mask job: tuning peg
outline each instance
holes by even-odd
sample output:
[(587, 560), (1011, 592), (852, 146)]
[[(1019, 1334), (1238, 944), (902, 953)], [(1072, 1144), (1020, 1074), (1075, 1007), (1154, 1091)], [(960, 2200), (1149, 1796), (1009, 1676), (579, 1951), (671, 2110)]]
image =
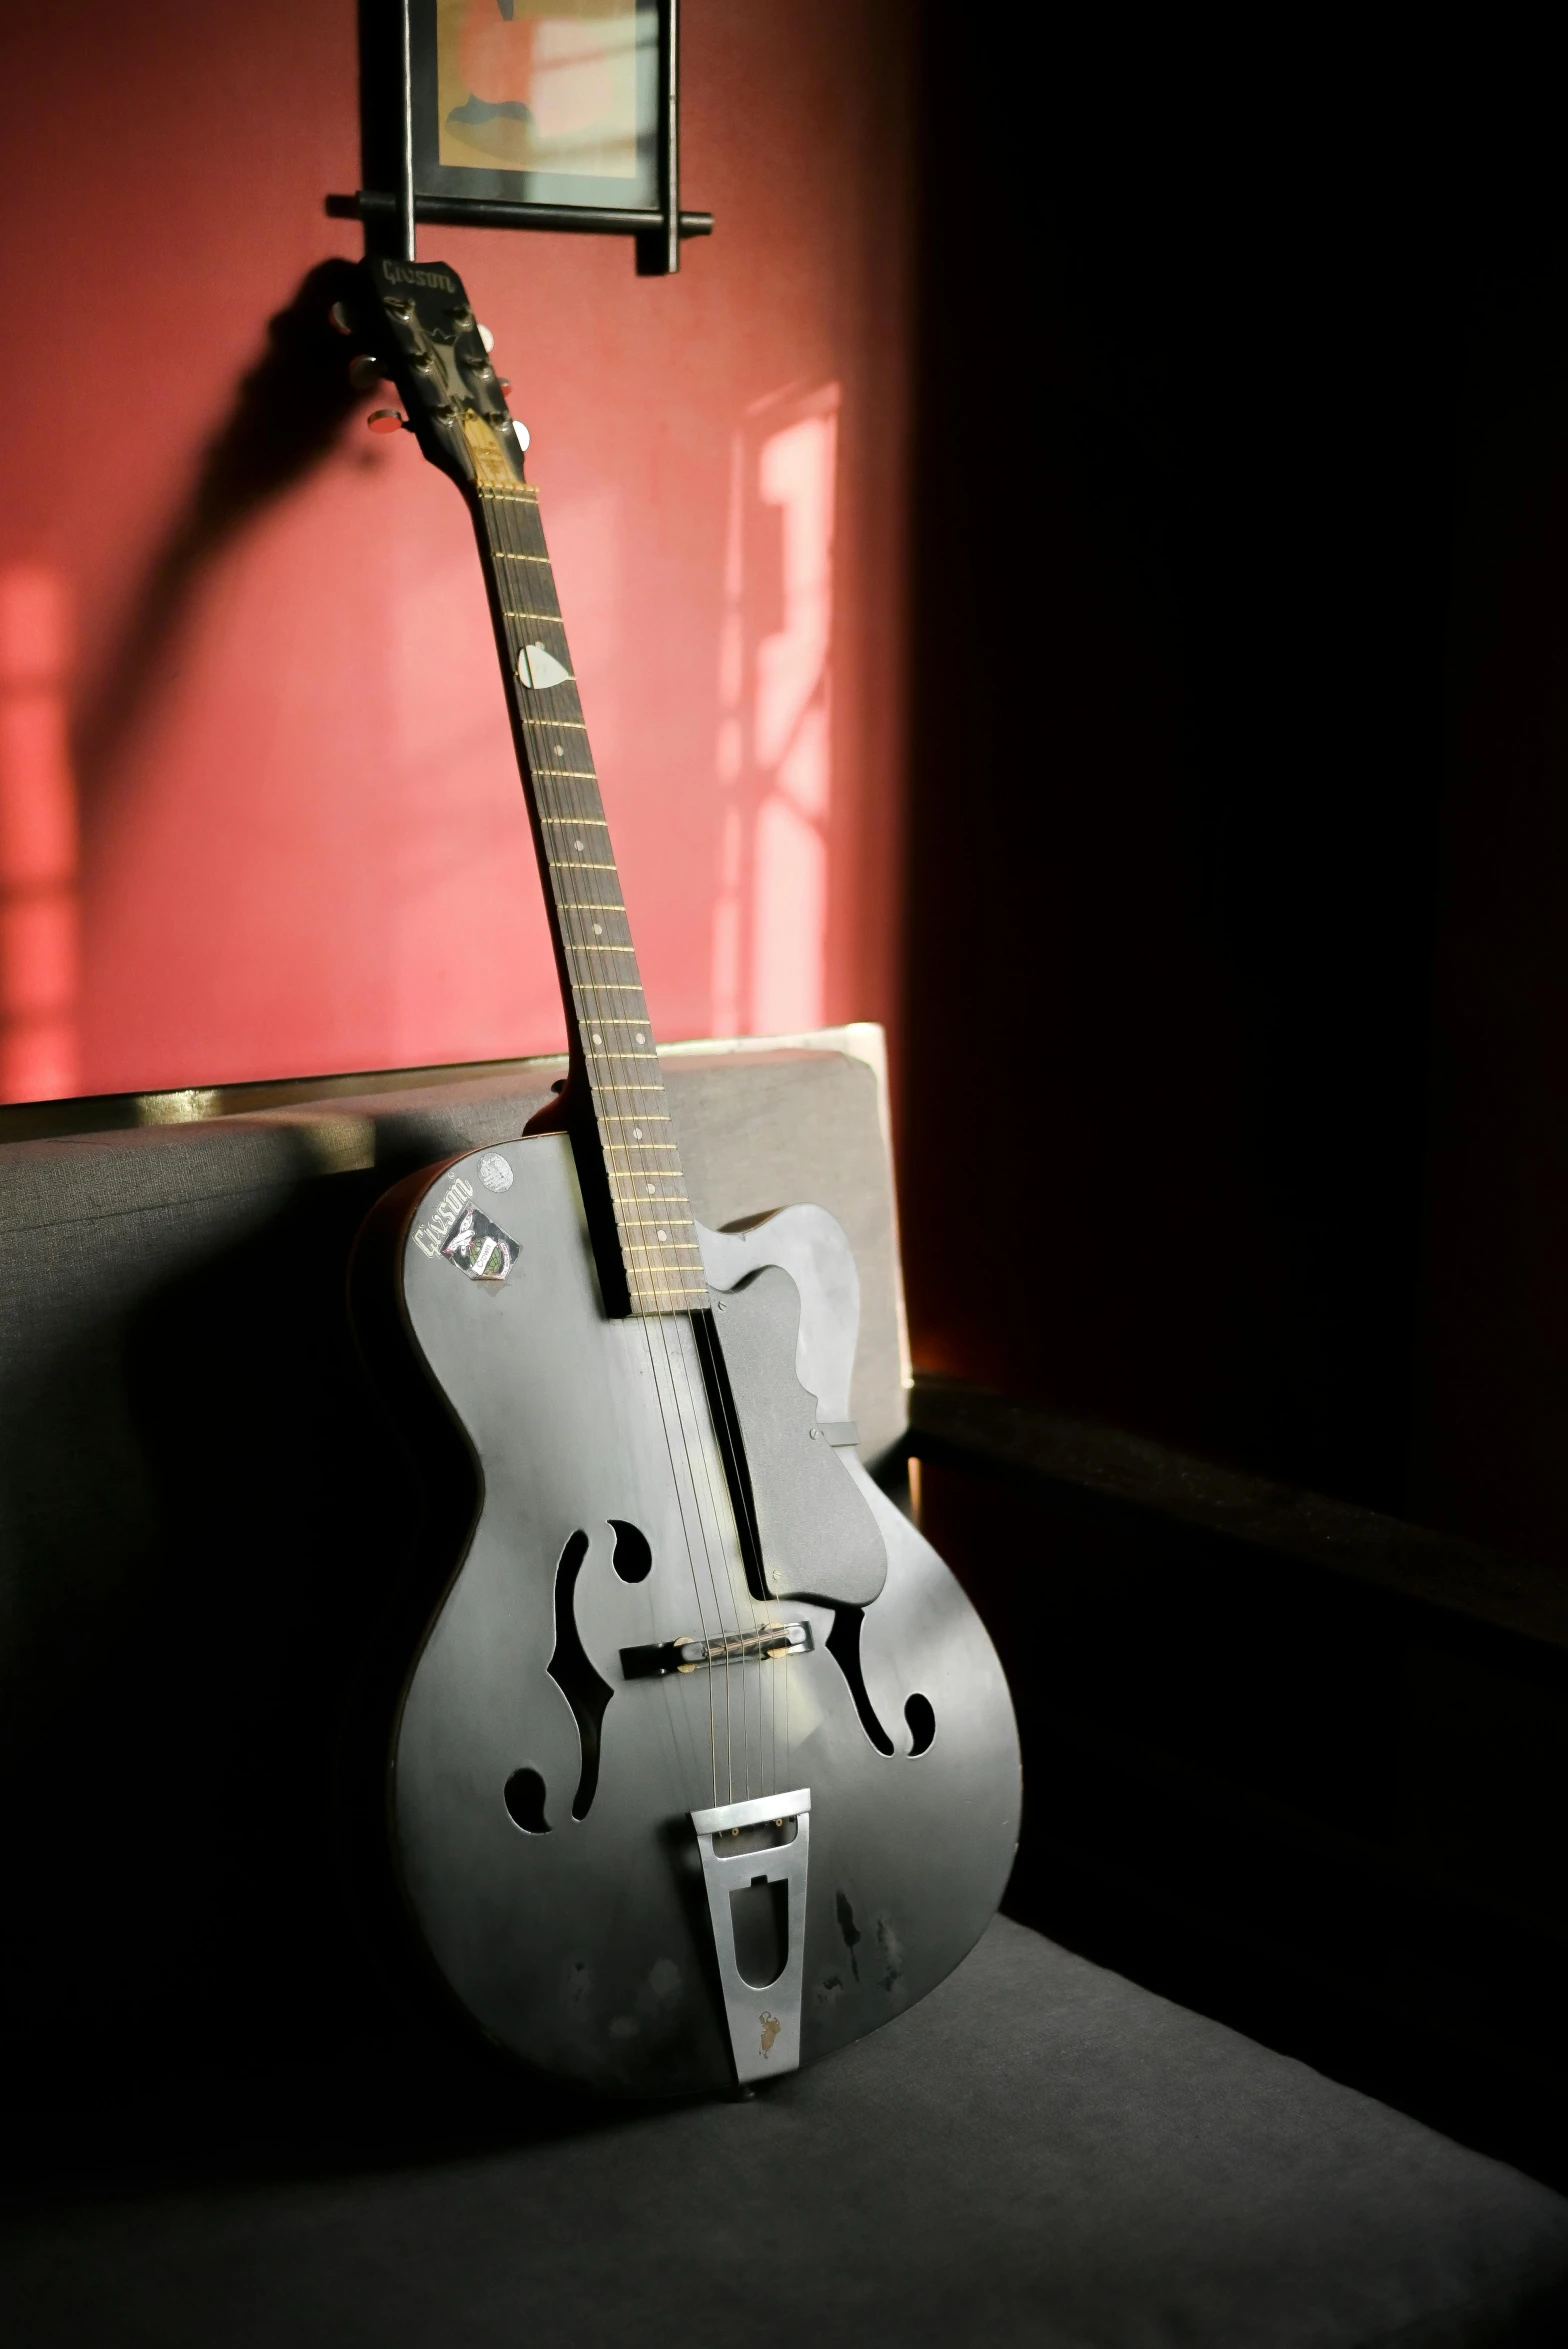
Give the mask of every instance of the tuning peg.
[(511, 379), (503, 377), (498, 377), (497, 380), (503, 392), (509, 392), (512, 388), (512, 383)]
[(366, 353), (351, 360), (348, 370), (349, 382), (355, 390), (362, 393), (372, 391), (382, 379), (382, 371), (379, 361)]
[(476, 331), (487, 354), (493, 351), (495, 339), (492, 331), (481, 322), (476, 322)]
[(328, 314), (331, 325), (341, 334), (346, 336), (352, 334), (354, 329), (345, 304), (342, 300), (335, 300), (331, 306)]
[(407, 419), (396, 409), (381, 408), (371, 412), (366, 420), (368, 429), (380, 435), (407, 428)]

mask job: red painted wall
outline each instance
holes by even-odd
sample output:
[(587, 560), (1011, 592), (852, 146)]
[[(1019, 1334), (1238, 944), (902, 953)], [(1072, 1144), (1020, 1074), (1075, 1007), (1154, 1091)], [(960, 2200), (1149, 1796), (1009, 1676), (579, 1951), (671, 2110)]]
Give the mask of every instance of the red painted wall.
[[(474, 556), (461, 500), (406, 439), (368, 436), (361, 404), (320, 462), (209, 545), (189, 525), (202, 460), (278, 312), (315, 262), (357, 250), (357, 231), (322, 217), (322, 194), (357, 184), (354, 12), (349, 0), (283, 0), (261, 15), (164, 0), (149, 12), (8, 12), (3, 307), (11, 328), (0, 502), (0, 1095), (131, 1089), (548, 1050), (562, 1030)], [(524, 420), (655, 1018), (663, 1035), (766, 1030), (889, 1011), (898, 848), (907, 371), (908, 15), (888, 0), (686, 0), (685, 192), (719, 221), (674, 282), (638, 281), (624, 242), (422, 231), (421, 252), (456, 265), (490, 326)]]

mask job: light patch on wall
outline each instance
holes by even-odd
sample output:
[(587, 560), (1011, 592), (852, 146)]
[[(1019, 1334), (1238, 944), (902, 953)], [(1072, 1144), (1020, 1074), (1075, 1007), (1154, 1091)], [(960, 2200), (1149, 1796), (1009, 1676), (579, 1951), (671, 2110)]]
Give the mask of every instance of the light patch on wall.
[(42, 565), (15, 562), (0, 569), (0, 1098), (19, 1100), (70, 1095), (79, 1084), (80, 935), (76, 796), (69, 752), (66, 685), (71, 650), (70, 594), (60, 573)]
[(733, 443), (725, 589), (719, 665), (720, 716), (715, 765), (722, 800), (720, 869), (712, 938), (712, 1027), (716, 1034), (789, 1032), (819, 1025), (823, 1019), (830, 892), (831, 714), (835, 476), (839, 390), (835, 384), (769, 399), (751, 411)]

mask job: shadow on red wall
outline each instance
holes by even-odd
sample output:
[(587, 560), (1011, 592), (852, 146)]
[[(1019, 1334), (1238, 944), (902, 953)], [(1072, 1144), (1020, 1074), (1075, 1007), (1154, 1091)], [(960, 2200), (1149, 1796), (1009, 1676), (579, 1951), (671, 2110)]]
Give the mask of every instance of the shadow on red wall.
[[(1, 1086), (13, 1097), (506, 1055), (555, 1045), (560, 1015), (477, 568), (461, 502), (405, 441), (373, 442), (353, 422), (342, 347), (323, 340), (332, 269), (357, 236), (322, 219), (323, 193), (357, 180), (354, 9), (289, 0), (257, 24), (175, 0), (97, 52), (62, 17), (18, 27), (7, 52), (15, 132), (0, 168), (9, 217), (32, 230), (0, 263), (9, 315), (37, 315), (41, 286), (66, 327), (18, 388), (8, 419), (0, 567), (47, 587), (64, 619), (46, 690), (71, 723), (82, 830), (75, 856), (62, 725), (48, 754), (8, 751), (0, 775), (6, 1034)], [(673, 282), (638, 281), (619, 241), (425, 233), (423, 247), (464, 274), (516, 386), (656, 1021), (665, 1036), (887, 1013), (901, 798), (901, 593), (910, 27), (891, 0), (773, 12), (693, 0), (685, 13), (686, 182), (720, 224)], [(22, 896), (75, 879), (78, 932)], [(257, 362), (257, 337), (288, 286), (302, 287)], [(72, 91), (68, 173), (53, 93)]]

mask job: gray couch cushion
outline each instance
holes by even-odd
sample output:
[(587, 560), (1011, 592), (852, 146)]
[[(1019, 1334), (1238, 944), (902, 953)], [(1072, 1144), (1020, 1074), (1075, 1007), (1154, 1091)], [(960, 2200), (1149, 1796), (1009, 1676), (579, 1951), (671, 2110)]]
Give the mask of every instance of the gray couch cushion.
[(512, 2349), (520, 2343), (767, 2349), (947, 2349), (1365, 2349), (1394, 2342), (1427, 2349), (1558, 2339), (1568, 2316), (1568, 2203), (1504, 2167), (999, 1920), (970, 1960), (928, 2000), (873, 2038), (746, 2103), (553, 2124), (477, 2153), (290, 2182), (145, 2192), (39, 2221), (0, 2248), (0, 2285), (30, 2349), (133, 2343), (189, 2349)]

